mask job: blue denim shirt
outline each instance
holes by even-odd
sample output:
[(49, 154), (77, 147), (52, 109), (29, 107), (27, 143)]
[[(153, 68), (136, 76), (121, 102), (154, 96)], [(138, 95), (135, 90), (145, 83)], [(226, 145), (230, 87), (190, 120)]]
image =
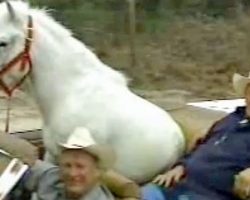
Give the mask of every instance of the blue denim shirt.
[(182, 161), (186, 170), (186, 177), (183, 182), (176, 186), (176, 189), (181, 188), (188, 191), (192, 191), (198, 194), (216, 199), (225, 200), (237, 199), (232, 193), (234, 182), (234, 176), (246, 168), (250, 167), (250, 121), (245, 118), (245, 107), (238, 107), (235, 112), (230, 114), (214, 126), (211, 132), (210, 137), (193, 152)]

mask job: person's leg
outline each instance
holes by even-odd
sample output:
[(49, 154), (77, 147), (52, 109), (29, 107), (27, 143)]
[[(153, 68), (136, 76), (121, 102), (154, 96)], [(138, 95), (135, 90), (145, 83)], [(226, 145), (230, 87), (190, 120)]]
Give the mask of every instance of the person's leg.
[(141, 199), (144, 200), (167, 200), (163, 194), (160, 187), (154, 184), (148, 184), (144, 186), (141, 189)]
[(186, 188), (180, 187), (167, 188), (161, 187), (157, 185), (151, 183), (146, 185), (141, 188), (141, 199), (144, 200), (189, 200), (193, 199), (198, 200), (204, 200), (202, 199), (192, 198), (190, 193)]

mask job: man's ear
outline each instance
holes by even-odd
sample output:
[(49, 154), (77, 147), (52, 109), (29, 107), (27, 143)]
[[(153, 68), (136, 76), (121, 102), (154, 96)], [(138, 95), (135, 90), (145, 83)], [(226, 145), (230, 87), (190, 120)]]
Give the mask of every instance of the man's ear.
[(16, 19), (16, 14), (14, 9), (11, 4), (8, 0), (5, 1), (6, 5), (9, 15), (9, 17), (11, 21), (15, 21)]
[(18, 26), (23, 24), (22, 22), (22, 18), (15, 9), (15, 8), (11, 2), (7, 0), (4, 0), (4, 2), (5, 2), (9, 17), (8, 15), (8, 18), (11, 23), (13, 23)]

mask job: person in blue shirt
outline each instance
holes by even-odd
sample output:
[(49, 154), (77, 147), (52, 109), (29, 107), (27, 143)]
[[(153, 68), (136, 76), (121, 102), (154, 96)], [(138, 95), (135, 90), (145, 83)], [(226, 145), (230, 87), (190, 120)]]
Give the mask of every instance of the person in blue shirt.
[(232, 113), (214, 124), (211, 128), (205, 139), (196, 147), (194, 151), (182, 159), (170, 170), (156, 177), (153, 181), (154, 184), (150, 184), (144, 187), (142, 193), (142, 199), (147, 200), (229, 200), (250, 199), (250, 77), (245, 77), (238, 74), (234, 74), (233, 81), (233, 85), (236, 92), (245, 97), (246, 107), (239, 107)]

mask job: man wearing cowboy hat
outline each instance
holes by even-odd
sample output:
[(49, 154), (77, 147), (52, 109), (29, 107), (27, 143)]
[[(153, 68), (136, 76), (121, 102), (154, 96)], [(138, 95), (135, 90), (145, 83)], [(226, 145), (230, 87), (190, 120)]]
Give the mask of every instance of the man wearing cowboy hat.
[[(113, 193), (115, 195), (116, 199), (131, 200), (139, 199), (140, 193), (140, 188), (135, 182), (111, 170), (115, 159), (115, 156), (113, 150), (105, 145), (96, 144), (88, 130), (84, 128), (77, 128), (68, 139), (65, 143), (59, 143), (60, 149), (59, 166), (55, 166), (44, 161), (38, 160), (38, 152), (35, 146), (34, 146), (25, 140), (9, 134), (0, 134), (0, 150), (3, 150), (7, 152), (12, 156), (18, 158), (22, 161), (30, 166), (30, 170), (22, 178), (12, 191), (8, 195), (7, 200), (26, 200), (30, 199), (30, 193), (35, 192), (37, 197), (31, 200), (60, 200), (75, 199), (79, 200), (98, 199), (110, 200), (114, 199), (112, 195)], [(0, 155), (0, 174), (2, 173), (8, 163), (6, 163), (6, 159)]]
[(102, 173), (111, 168), (114, 163), (115, 157), (114, 152), (108, 147), (104, 145), (100, 145), (96, 143), (87, 129), (83, 128), (77, 128), (68, 139), (65, 143), (60, 143), (61, 152), (59, 158), (59, 165), (58, 167), (48, 163), (39, 160), (34, 164), (29, 172), (26, 176), (24, 181), (25, 188), (35, 193), (36, 197), (34, 198), (37, 200), (113, 200), (114, 198), (110, 191), (100, 182)]
[(148, 200), (154, 199), (161, 200), (229, 200), (250, 199), (250, 77), (245, 77), (238, 74), (234, 74), (233, 79), (233, 85), (236, 92), (245, 98), (246, 106), (242, 107), (238, 107), (235, 111), (214, 124), (210, 129), (205, 139), (197, 145), (193, 151), (178, 162), (173, 168), (158, 176), (153, 180), (154, 184), (151, 184), (143, 188), (143, 199)]

